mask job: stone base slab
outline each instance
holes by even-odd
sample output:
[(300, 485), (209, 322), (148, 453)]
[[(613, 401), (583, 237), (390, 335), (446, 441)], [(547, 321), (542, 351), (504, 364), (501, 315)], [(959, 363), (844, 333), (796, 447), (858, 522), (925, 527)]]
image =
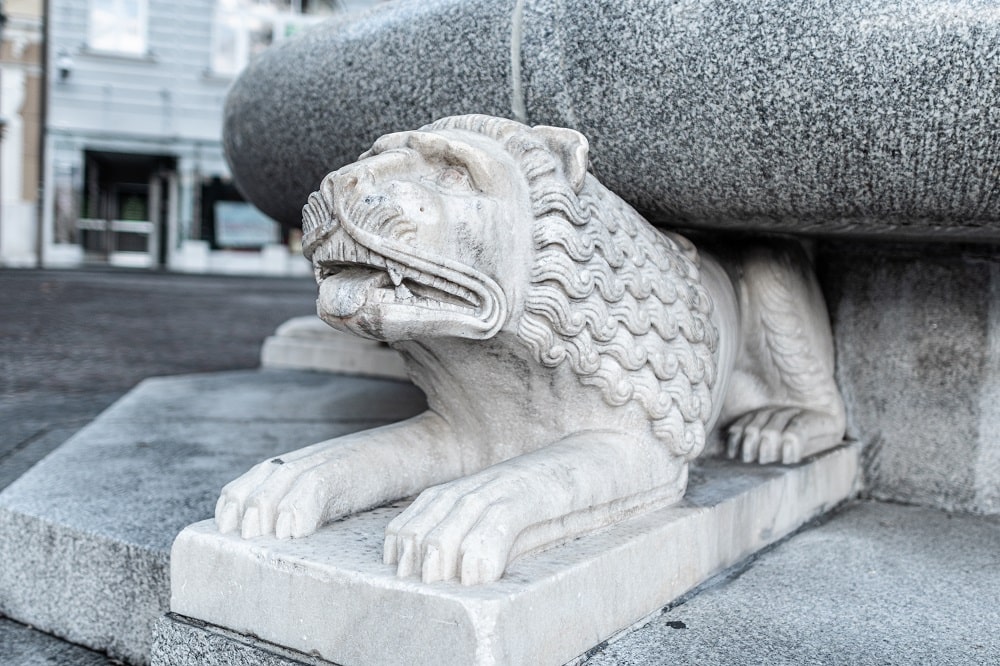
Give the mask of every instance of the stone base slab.
[[(692, 472), (688, 494), (680, 504), (644, 515), (514, 562), (500, 582), (466, 588), (455, 582), (424, 584), (417, 577), (397, 578), (393, 568), (380, 562), (384, 526), (407, 505), (400, 502), (328, 525), (309, 538), (281, 541), (267, 536), (249, 540), (219, 534), (211, 520), (189, 526), (176, 538), (171, 555), (171, 608), (172, 612), (347, 666), (392, 663), (423, 664), (563, 664), (673, 600), (715, 574), (782, 537), (851, 496), (860, 464), (857, 445), (846, 445), (795, 466), (751, 466), (714, 460), (702, 461)], [(170, 661), (161, 640), (156, 662), (162, 666), (182, 666), (185, 661)]]
[(158, 619), (155, 627), (151, 666), (330, 666), (330, 662), (256, 639), (252, 636), (241, 634), (171, 613)]

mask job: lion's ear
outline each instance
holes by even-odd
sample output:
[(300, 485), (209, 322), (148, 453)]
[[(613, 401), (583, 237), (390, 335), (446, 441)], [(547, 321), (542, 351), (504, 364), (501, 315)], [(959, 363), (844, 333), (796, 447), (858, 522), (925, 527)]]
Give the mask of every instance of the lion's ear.
[(574, 191), (578, 193), (582, 187), (587, 172), (589, 149), (589, 143), (586, 137), (581, 133), (571, 129), (548, 126), (536, 126), (532, 130), (542, 138), (548, 147), (561, 163), (564, 174)]

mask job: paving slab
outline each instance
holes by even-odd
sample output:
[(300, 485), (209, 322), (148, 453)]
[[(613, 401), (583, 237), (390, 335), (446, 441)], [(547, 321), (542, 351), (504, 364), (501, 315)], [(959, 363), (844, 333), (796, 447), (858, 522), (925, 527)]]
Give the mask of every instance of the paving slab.
[(0, 663), (4, 666), (112, 666), (117, 663), (106, 656), (79, 646), (70, 644), (21, 624), (0, 617)]
[(143, 379), (155, 376), (256, 367), (262, 340), (286, 318), (314, 310), (315, 286), (311, 280), (212, 276), (183, 276), (144, 271), (96, 269), (49, 271), (0, 269), (0, 430), (0, 489), (5, 487)]
[(624, 635), (593, 653), (581, 666), (612, 666), (632, 664), (767, 665), (809, 664), (867, 666), (927, 664), (936, 666), (1000, 664), (1000, 518), (945, 513), (936, 509), (875, 502), (862, 502), (849, 506), (823, 524), (801, 532), (739, 570), (716, 580), (685, 602), (659, 613), (641, 628)]
[(260, 460), (317, 441), (405, 418), (424, 409), (423, 395), (410, 384), (290, 370), (260, 370), (161, 378), (145, 381), (0, 494), (0, 613), (64, 638), (137, 664), (148, 663), (153, 622), (168, 609), (169, 590), (168, 565), (170, 544), (184, 526), (212, 515), (220, 487)]

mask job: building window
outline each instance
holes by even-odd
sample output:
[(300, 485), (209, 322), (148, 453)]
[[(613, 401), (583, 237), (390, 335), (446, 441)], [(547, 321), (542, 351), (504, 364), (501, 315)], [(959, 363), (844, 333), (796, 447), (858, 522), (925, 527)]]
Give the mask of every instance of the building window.
[(270, 45), (273, 40), (273, 26), (269, 16), (273, 13), (267, 6), (244, 6), (242, 2), (224, 1), (217, 4), (214, 20), (211, 69), (214, 74), (225, 76), (232, 76), (238, 73), (252, 57)]
[[(322, 19), (338, 9), (338, 2), (306, 2), (302, 0), (219, 0), (215, 7), (213, 32), (211, 70), (213, 74), (221, 76), (236, 76), (252, 58), (272, 44), (281, 42)], [(374, 0), (363, 0), (364, 4), (372, 4)]]
[(134, 55), (143, 55), (147, 54), (148, 0), (90, 0), (89, 9), (89, 26), (88, 45), (93, 50)]

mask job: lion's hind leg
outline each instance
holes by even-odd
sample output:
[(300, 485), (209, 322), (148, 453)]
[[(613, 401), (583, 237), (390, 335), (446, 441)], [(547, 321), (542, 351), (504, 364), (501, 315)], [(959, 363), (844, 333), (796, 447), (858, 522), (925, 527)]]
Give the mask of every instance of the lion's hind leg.
[(739, 289), (744, 338), (726, 411), (734, 419), (728, 427), (726, 452), (729, 457), (749, 462), (790, 464), (834, 446), (843, 438), (846, 423), (843, 402), (835, 382), (832, 336), (823, 297), (806, 256), (799, 245), (790, 244), (752, 248), (744, 253), (740, 260), (741, 273)]
[(727, 435), (727, 455), (731, 458), (739, 458), (744, 462), (774, 463), (791, 464), (799, 462), (804, 458), (829, 448), (839, 442), (843, 436), (843, 427), (835, 416), (825, 412), (794, 407), (760, 408), (747, 414), (730, 425)]

